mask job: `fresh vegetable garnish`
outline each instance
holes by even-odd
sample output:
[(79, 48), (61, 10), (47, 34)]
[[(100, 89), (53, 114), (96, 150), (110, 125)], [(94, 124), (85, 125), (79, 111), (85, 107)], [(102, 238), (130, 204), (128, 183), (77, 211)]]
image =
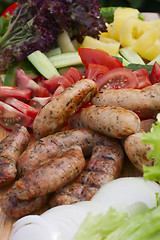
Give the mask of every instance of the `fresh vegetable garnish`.
[(152, 125), (152, 129), (151, 131), (146, 133), (144, 132), (142, 137), (141, 139), (144, 144), (151, 144), (153, 148), (153, 150), (148, 153), (147, 156), (148, 159), (152, 158), (156, 160), (154, 163), (155, 164), (151, 167), (147, 166), (143, 166), (144, 174), (144, 176), (143, 174), (145, 180), (151, 180), (156, 181), (160, 183), (160, 149), (159, 145), (160, 141), (160, 123), (158, 120), (156, 123)]
[(81, 58), (84, 65), (85, 66), (87, 67), (89, 63), (98, 64), (108, 67), (110, 70), (116, 68), (123, 68), (123, 67), (122, 63), (115, 58), (108, 54), (108, 53), (101, 50), (86, 48), (79, 48), (78, 52)]
[(100, 5), (97, 0), (83, 1), (61, 1), (57, 0), (55, 1), (51, 0), (35, 1), (36, 0), (31, 1), (27, 0), (23, 1), (18, 0), (18, 6), (13, 14), (7, 31), (1, 40), (0, 45), (0, 70), (6, 70), (13, 60), (19, 61), (23, 59), (33, 52), (39, 50), (43, 52), (49, 50), (51, 46), (56, 45), (57, 36), (65, 29), (69, 34), (71, 38), (75, 38), (79, 41), (82, 41), (84, 35), (90, 35), (96, 38), (100, 31), (105, 31), (106, 27), (104, 18), (100, 14)]
[(13, 14), (16, 9), (18, 5), (18, 3), (14, 3), (10, 5), (4, 10), (4, 12), (0, 15), (3, 16), (6, 18), (10, 17), (9, 16), (13, 15)]
[(152, 69), (151, 76), (151, 82), (152, 84), (160, 82), (160, 67), (158, 63), (156, 62), (155, 62)]
[(29, 127), (33, 120), (32, 118), (26, 115), (20, 111), (9, 105), (1, 101), (0, 102), (0, 115), (1, 113), (0, 121), (0, 125), (5, 129), (10, 131), (15, 127), (13, 126), (17, 123), (27, 127)]
[(14, 97), (20, 99), (26, 100), (30, 100), (31, 96), (31, 90), (27, 89), (26, 89), (15, 87), (0, 86), (0, 99), (2, 99), (8, 97)]

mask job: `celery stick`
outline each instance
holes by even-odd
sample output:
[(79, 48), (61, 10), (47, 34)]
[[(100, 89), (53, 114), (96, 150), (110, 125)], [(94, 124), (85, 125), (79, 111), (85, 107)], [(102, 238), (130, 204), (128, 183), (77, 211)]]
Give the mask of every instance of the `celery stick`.
[(29, 55), (28, 58), (29, 60), (34, 66), (45, 78), (49, 79), (54, 77), (59, 76), (59, 74), (57, 70), (50, 61), (45, 54), (38, 50), (34, 52)]
[(122, 56), (128, 61), (131, 63), (141, 64), (145, 64), (141, 57), (130, 47), (123, 47), (125, 48), (121, 48), (119, 51)]
[(55, 68), (61, 68), (69, 66), (82, 64), (82, 62), (80, 56), (79, 57), (78, 52), (68, 52), (66, 53), (58, 54), (49, 58), (50, 62), (52, 63)]
[(122, 62), (123, 66), (126, 66), (131, 63), (127, 61), (124, 57), (119, 54), (116, 56), (122, 58)]
[(63, 33), (59, 34), (57, 38), (57, 42), (62, 52), (69, 52), (76, 51), (76, 50), (73, 44), (72, 43), (72, 42), (67, 32), (64, 30)]

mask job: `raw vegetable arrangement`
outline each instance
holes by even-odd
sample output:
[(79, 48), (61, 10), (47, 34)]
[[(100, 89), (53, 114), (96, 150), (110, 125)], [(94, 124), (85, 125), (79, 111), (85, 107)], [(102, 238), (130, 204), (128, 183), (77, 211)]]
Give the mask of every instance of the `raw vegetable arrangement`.
[[(1, 80), (0, 93), (0, 125), (11, 133), (0, 144), (2, 162), (4, 166), (1, 170), (0, 177), (0, 187), (14, 183), (6, 194), (2, 203), (2, 211), (10, 217), (20, 218), (42, 208), (49, 202), (49, 207), (55, 207), (40, 216), (24, 217), (24, 229), (20, 219), (10, 237), (17, 240), (24, 234), (27, 239), (37, 233), (35, 228), (29, 225), (28, 221), (44, 225), (48, 232), (48, 239), (113, 239), (129, 239), (158, 239), (160, 229), (154, 223), (159, 221), (159, 184), (153, 181), (160, 182), (159, 136), (160, 126), (159, 119), (157, 114), (160, 110), (159, 100), (160, 84), (160, 20), (145, 21), (143, 16), (137, 9), (127, 8), (101, 8), (97, 1), (45, 1), (19, 1), (11, 6), (0, 16), (0, 76)], [(114, 179), (119, 177), (123, 166), (124, 158), (124, 151), (128, 158), (143, 175), (146, 182), (142, 179), (122, 179), (120, 186)], [(128, 182), (131, 189), (131, 195), (134, 195), (135, 184), (146, 190), (143, 196), (127, 203), (123, 207), (124, 198), (114, 202), (114, 182), (116, 187), (115, 192), (122, 187), (122, 192)], [(55, 229), (49, 229), (48, 223), (57, 222), (62, 212), (71, 215), (72, 207), (80, 218), (70, 236), (65, 233), (72, 230), (64, 225), (55, 225)], [(36, 142), (28, 146), (31, 137), (27, 130), (33, 132)], [(123, 196), (127, 199), (126, 193), (130, 188), (126, 189)], [(89, 160), (85, 161), (84, 157), (92, 156)], [(146, 132), (143, 123), (148, 124)], [(42, 230), (42, 240), (46, 236)], [(112, 226), (107, 222), (112, 219)], [(59, 229), (65, 227), (64, 233)], [(151, 186), (156, 190), (151, 192)], [(70, 219), (72, 224), (76, 219)], [(29, 232), (28, 227), (34, 230)], [(71, 208), (66, 208), (69, 203)]]

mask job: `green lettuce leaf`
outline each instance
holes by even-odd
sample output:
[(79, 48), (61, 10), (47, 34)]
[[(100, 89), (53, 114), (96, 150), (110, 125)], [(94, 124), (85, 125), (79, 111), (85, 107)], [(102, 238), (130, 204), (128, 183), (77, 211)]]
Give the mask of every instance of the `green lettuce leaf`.
[(115, 209), (111, 208), (110, 208), (106, 214), (101, 214), (94, 216), (90, 213), (88, 215), (82, 223), (79, 230), (78, 231), (74, 237), (73, 240), (102, 240), (112, 232), (115, 230), (124, 223), (126, 218), (127, 218), (127, 213), (118, 213)]
[(154, 165), (150, 167), (146, 166), (143, 166), (143, 170), (144, 172), (143, 176), (145, 180), (147, 180), (156, 181), (160, 183), (160, 122), (157, 121), (156, 123), (152, 125), (152, 129), (151, 132), (143, 133), (141, 140), (144, 144), (151, 144), (153, 148), (147, 155), (147, 157), (148, 159), (153, 158), (157, 161), (154, 162)]

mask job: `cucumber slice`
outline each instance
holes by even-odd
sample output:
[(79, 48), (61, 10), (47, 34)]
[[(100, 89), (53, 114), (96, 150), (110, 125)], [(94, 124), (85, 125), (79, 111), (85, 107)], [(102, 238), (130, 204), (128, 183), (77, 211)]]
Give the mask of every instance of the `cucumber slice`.
[(49, 58), (50, 62), (52, 63), (55, 68), (61, 68), (69, 66), (82, 64), (82, 62), (80, 56), (79, 57), (78, 52), (70, 52), (66, 53), (58, 54)]
[(61, 51), (60, 47), (59, 47), (52, 49), (48, 52), (44, 54), (48, 57), (48, 58), (53, 56), (57, 54), (60, 54), (61, 52)]
[(4, 79), (4, 86), (16, 86), (16, 73), (15, 75), (16, 69), (20, 68), (20, 63), (14, 62), (8, 69), (6, 75)]
[(158, 56), (147, 64), (148, 65), (154, 65), (155, 61), (156, 62), (160, 65), (160, 55), (158, 55)]
[(57, 42), (60, 48), (63, 53), (65, 52), (69, 52), (76, 51), (76, 50), (73, 44), (72, 43), (72, 42), (67, 32), (64, 30), (63, 33), (59, 34), (57, 38)]
[(122, 59), (122, 62), (123, 66), (126, 66), (131, 63), (127, 61), (124, 57), (119, 54), (116, 56)]
[(59, 76), (59, 74), (57, 70), (50, 61), (45, 54), (38, 50), (34, 52), (29, 55), (28, 54), (28, 59), (33, 65), (44, 77), (48, 79)]
[(123, 47), (125, 48), (121, 48), (119, 51), (120, 53), (128, 62), (133, 63), (139, 64), (143, 64), (145, 65), (144, 61), (142, 59), (138, 54), (139, 53), (137, 53), (130, 47)]

